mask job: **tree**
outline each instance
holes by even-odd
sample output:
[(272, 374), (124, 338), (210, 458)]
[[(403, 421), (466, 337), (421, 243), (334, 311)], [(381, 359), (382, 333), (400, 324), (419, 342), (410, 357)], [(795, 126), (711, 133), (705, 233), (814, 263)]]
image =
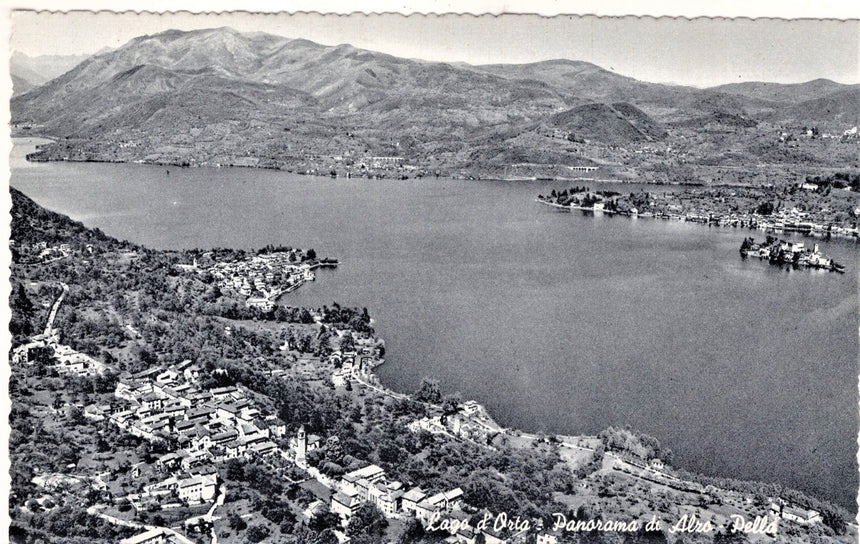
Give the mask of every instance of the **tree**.
[(847, 527), (845, 517), (834, 508), (832, 507), (827, 507), (822, 510), (822, 519), (823, 523), (832, 529), (836, 535), (841, 535), (845, 534)]
[(343, 459), (345, 453), (339, 439), (336, 435), (332, 435), (326, 440), (325, 451), (325, 456), (327, 460), (339, 464)]
[(345, 531), (348, 537), (382, 537), (388, 525), (388, 521), (375, 505), (368, 503), (364, 503), (350, 520)]
[(257, 543), (262, 541), (270, 535), (270, 531), (268, 527), (261, 525), (255, 525), (248, 528), (246, 532), (246, 537), (249, 542), (253, 543)]
[(309, 528), (317, 532), (321, 533), (326, 530), (337, 528), (340, 524), (340, 517), (335, 513), (333, 513), (326, 509), (322, 512), (318, 513), (315, 517), (310, 520), (309, 524)]
[(235, 513), (228, 514), (228, 524), (232, 530), (237, 531), (244, 530), (247, 526), (247, 524), (242, 517)]
[(418, 390), (415, 394), (416, 399), (423, 402), (438, 404), (442, 401), (442, 396), (438, 381), (427, 378), (423, 378), (420, 386)]
[(459, 393), (452, 395), (447, 395), (444, 397), (442, 405), (444, 414), (448, 415), (457, 413), (462, 402)]
[(423, 536), (424, 538), (425, 532), (423, 526), (419, 520), (413, 517), (409, 517), (405, 523), (401, 533), (398, 537), (397, 544), (409, 544), (420, 541)]

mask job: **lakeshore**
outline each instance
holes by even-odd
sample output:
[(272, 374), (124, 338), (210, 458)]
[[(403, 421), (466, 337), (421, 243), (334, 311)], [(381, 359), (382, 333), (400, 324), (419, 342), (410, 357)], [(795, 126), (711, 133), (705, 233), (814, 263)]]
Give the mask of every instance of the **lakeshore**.
[(860, 216), (860, 195), (843, 184), (834, 189), (830, 185), (809, 183), (788, 189), (733, 187), (691, 189), (670, 193), (659, 193), (651, 191), (633, 192), (626, 195), (610, 190), (591, 191), (586, 187), (574, 187), (558, 192), (554, 189), (550, 195), (539, 195), (535, 201), (558, 209), (587, 211), (605, 214), (679, 221), (781, 233), (796, 233), (824, 238), (841, 237), (856, 241), (860, 235), (858, 220)]

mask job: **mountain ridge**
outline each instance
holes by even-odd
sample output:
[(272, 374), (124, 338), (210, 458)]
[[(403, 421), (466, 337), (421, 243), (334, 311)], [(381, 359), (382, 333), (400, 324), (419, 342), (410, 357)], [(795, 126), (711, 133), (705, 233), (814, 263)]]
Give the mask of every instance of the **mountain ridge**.
[[(706, 89), (642, 82), (584, 61), (560, 59), (513, 65), (474, 65), (406, 59), (345, 44), (326, 46), (301, 38), (288, 38), (260, 32), (244, 33), (226, 27), (188, 31), (174, 30), (134, 38), (121, 47), (91, 57), (43, 85), (12, 98), (13, 122), (69, 142), (43, 151), (44, 158), (73, 158), (77, 160), (136, 160), (200, 164), (243, 164), (278, 168), (295, 166), (319, 156), (402, 155), (428, 169), (503, 168), (493, 157), (519, 157), (523, 163), (549, 160), (565, 166), (582, 163), (582, 149), (550, 138), (536, 127), (554, 125), (553, 116), (583, 107), (552, 130), (583, 136), (593, 145), (626, 146), (664, 140), (681, 127), (694, 128), (698, 119), (715, 119), (742, 131), (764, 123), (836, 125), (841, 131), (860, 121), (860, 105), (852, 102), (854, 87), (828, 81), (775, 88), (744, 84)], [(203, 132), (229, 134), (228, 143), (197, 140)], [(137, 123), (146, 110), (144, 131)], [(731, 121), (733, 115), (750, 122)]]

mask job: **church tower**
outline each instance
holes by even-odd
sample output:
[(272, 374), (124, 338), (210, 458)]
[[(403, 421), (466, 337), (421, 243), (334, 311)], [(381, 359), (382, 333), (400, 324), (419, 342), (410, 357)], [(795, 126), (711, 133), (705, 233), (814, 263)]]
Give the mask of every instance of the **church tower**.
[(295, 455), (296, 465), (300, 468), (307, 469), (307, 462), (306, 458), (307, 448), (307, 439), (304, 425), (302, 425), (298, 431), (296, 442), (296, 457)]

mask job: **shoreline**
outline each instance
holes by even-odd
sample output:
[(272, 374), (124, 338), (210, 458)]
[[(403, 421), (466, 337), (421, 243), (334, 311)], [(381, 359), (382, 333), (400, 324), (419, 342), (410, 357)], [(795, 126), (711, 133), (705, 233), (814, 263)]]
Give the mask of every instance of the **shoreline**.
[[(860, 512), (853, 511), (829, 500), (820, 498), (795, 488), (771, 481), (739, 479), (730, 476), (700, 472), (672, 464), (664, 464), (658, 456), (651, 462), (630, 459), (626, 450), (606, 448), (601, 470), (615, 471), (684, 492), (703, 496), (711, 496), (741, 494), (748, 503), (754, 500), (754, 495), (734, 488), (779, 486), (783, 494), (797, 493), (815, 501), (844, 509), (850, 514), (860, 517)], [(488, 409), (475, 401), (465, 401), (477, 404), (479, 417), (465, 419), (496, 433), (493, 441), (500, 436), (510, 438), (531, 440), (535, 443), (554, 443), (563, 448), (573, 449), (595, 454), (602, 450), (603, 440), (599, 436), (608, 430), (604, 428), (595, 435), (538, 432), (509, 427), (498, 423)], [(414, 393), (399, 392), (384, 384), (374, 371), (387, 361), (383, 359), (366, 371), (363, 377), (353, 376), (356, 382), (381, 394), (396, 399), (410, 399), (422, 402), (414, 398)], [(479, 446), (494, 449), (490, 444), (484, 445), (453, 433), (445, 432), (450, 437), (471, 442)], [(731, 482), (730, 486), (720, 487), (712, 483), (700, 483), (720, 480)], [(443, 408), (440, 404), (424, 403), (442, 412)], [(637, 430), (632, 430), (635, 436), (649, 436)], [(599, 442), (599, 447), (589, 447), (588, 442)], [(463, 401), (456, 413), (463, 415)], [(374, 332), (372, 336), (378, 341), (385, 341)], [(858, 526), (853, 517), (848, 523), (854, 527)], [(522, 450), (534, 447), (523, 445)]]
[[(73, 163), (122, 164), (182, 168), (202, 168), (225, 169), (229, 168), (266, 170), (315, 177), (348, 180), (369, 180), (382, 179), (403, 181), (413, 179), (426, 179), (445, 178), (458, 180), (479, 181), (521, 182), (585, 182), (624, 185), (647, 185), (651, 186), (727, 188), (756, 188), (762, 186), (746, 183), (708, 183), (693, 181), (668, 181), (610, 178), (572, 177), (555, 176), (551, 177), (532, 176), (508, 177), (493, 175), (459, 175), (451, 173), (443, 174), (428, 173), (424, 175), (409, 175), (403, 172), (392, 172), (389, 176), (385, 170), (380, 173), (346, 176), (333, 176), (320, 172), (301, 171), (277, 166), (269, 166), (230, 164), (226, 165), (216, 164), (186, 164), (168, 161), (122, 160), (103, 158), (76, 159), (66, 158), (33, 159), (29, 157), (38, 149), (25, 153), (25, 161), (35, 163)], [(43, 139), (55, 144), (60, 139), (38, 135), (12, 135), (13, 145), (15, 139)], [(450, 169), (461, 171), (456, 166)]]

